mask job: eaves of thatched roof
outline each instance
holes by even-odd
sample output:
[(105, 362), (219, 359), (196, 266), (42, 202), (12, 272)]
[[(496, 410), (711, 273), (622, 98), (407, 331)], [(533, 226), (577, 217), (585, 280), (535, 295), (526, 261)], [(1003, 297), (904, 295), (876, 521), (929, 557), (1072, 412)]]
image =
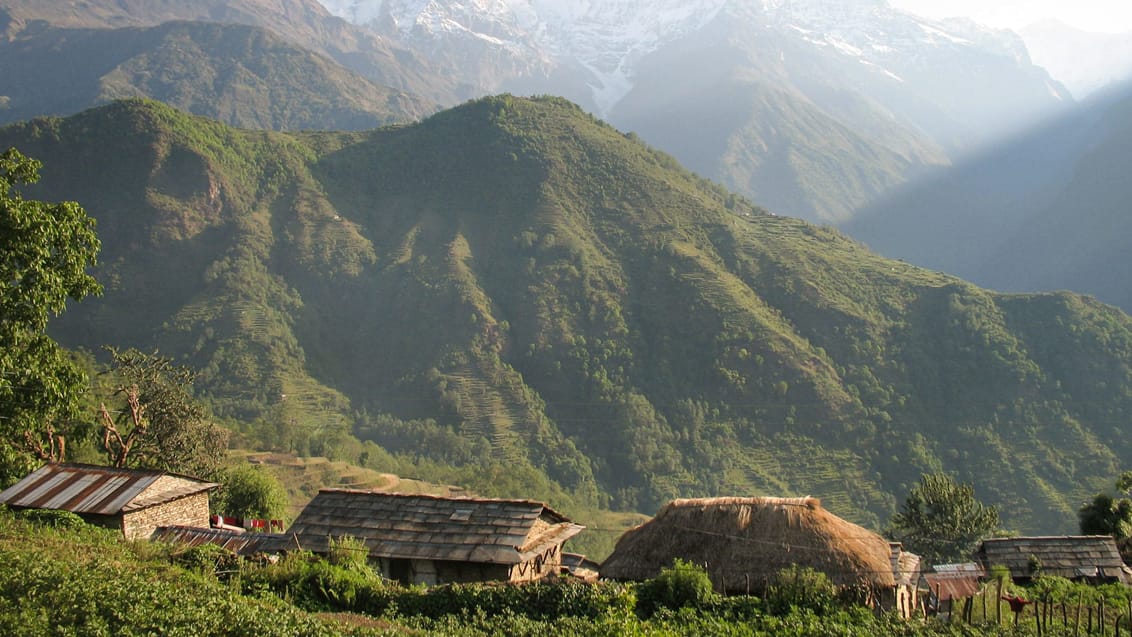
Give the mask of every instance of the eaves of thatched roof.
[(735, 590), (747, 585), (761, 587), (783, 569), (795, 565), (812, 568), (824, 573), (837, 585), (893, 586), (895, 582), (891, 547), (889, 542), (877, 534), (829, 513), (816, 498), (716, 498), (675, 500), (664, 506), (654, 519), (625, 533), (601, 568), (601, 577), (622, 580), (642, 580), (654, 577), (677, 558), (706, 566), (717, 586)]

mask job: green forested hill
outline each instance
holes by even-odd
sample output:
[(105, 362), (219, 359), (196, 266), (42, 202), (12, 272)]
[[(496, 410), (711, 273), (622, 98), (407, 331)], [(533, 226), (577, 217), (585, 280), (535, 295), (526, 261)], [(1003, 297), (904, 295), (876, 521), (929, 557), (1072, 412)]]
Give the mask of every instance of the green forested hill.
[(0, 130), (0, 146), (14, 145), (45, 162), (43, 181), (29, 196), (79, 200), (98, 221), (104, 250), (97, 276), (107, 288), (104, 297), (71, 308), (53, 330), (66, 345), (157, 347), (202, 370), (197, 386), (219, 413), (276, 428), (348, 425), (392, 451), (419, 461), (478, 466), (500, 486), (523, 495), (541, 473), (589, 503), (648, 511), (668, 497), (716, 494), (815, 495), (831, 510), (873, 526), (886, 517), (921, 472), (943, 468), (975, 483), (978, 496), (1001, 507), (1007, 525), (1023, 531), (1069, 532), (1081, 501), (1110, 480), (1130, 451), (1127, 422), (1132, 411), (1132, 319), (1115, 309), (1076, 295), (1002, 295), (871, 253), (832, 230), (767, 213), (681, 169), (674, 161), (559, 100), (498, 97), (472, 102), (412, 125), (359, 133), (288, 134), (240, 131), (143, 100), (121, 102), (64, 119), (39, 119)]
[(372, 82), (338, 65), (332, 60), (291, 43), (259, 27), (183, 21), (145, 27), (75, 29), (54, 27), (41, 23), (13, 26), (8, 38), (0, 41), (0, 73), (6, 80), (1, 88), (0, 122), (12, 122), (46, 114), (68, 115), (119, 98), (150, 97), (190, 112), (246, 128), (360, 130), (394, 122), (414, 120), (436, 109), (425, 100)]

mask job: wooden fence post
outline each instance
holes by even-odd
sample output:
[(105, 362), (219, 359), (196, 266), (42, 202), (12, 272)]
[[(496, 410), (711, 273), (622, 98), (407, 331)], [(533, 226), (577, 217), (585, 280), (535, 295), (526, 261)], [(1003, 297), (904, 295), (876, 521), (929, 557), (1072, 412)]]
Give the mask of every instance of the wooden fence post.
[(1001, 626), (1001, 610), (1002, 598), (1003, 582), (1002, 578), (997, 578), (996, 581), (997, 585), (996, 598), (996, 624)]
[(982, 624), (986, 624), (988, 619), (987, 614), (988, 611), (987, 606), (987, 595), (989, 591), (989, 587), (984, 586), (982, 593)]

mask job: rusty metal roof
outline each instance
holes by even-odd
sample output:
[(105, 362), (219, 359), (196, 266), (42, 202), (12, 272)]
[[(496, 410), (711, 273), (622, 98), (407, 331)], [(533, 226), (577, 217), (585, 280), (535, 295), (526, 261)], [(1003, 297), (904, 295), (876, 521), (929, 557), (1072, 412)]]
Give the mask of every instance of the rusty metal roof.
[(940, 600), (962, 599), (974, 596), (980, 591), (981, 585), (980, 580), (986, 575), (982, 566), (976, 563), (960, 563), (956, 564), (933, 565), (932, 572), (923, 573), (922, 577), (927, 587), (932, 591), (938, 594)]
[[(76, 464), (47, 464), (0, 493), (0, 503), (15, 507), (64, 510), (82, 514), (112, 515), (137, 510), (215, 488), (217, 484), (158, 471), (135, 470)], [(159, 482), (164, 476), (172, 479)]]
[(1028, 578), (1036, 575), (1035, 568), (1040, 566), (1040, 573), (1073, 579), (1100, 576), (1117, 578), (1121, 582), (1129, 583), (1130, 578), (1112, 536), (1054, 536), (985, 539), (979, 553), (980, 560), (987, 566), (1002, 565), (1008, 567), (1013, 578)]
[(293, 543), (289, 544), (290, 537), (284, 534), (250, 533), (225, 529), (181, 526), (157, 527), (150, 539), (154, 541), (181, 544), (192, 547), (208, 544), (221, 546), (239, 555), (248, 555), (258, 553), (274, 553), (295, 547)]
[(554, 545), (563, 543), (583, 529), (543, 503), (534, 501), (412, 495), (340, 489), (323, 489), (303, 510), (288, 531), (306, 549), (321, 553), (328, 549), (328, 538), (349, 536), (363, 540), (374, 557), (514, 564), (524, 562)]

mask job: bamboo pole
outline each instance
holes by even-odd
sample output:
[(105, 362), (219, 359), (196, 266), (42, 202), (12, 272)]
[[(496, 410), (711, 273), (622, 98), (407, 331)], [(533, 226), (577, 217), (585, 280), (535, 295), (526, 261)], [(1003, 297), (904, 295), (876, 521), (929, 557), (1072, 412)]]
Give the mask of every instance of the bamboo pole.
[(1039, 600), (1034, 602), (1035, 609), (1035, 613), (1034, 613), (1038, 637), (1043, 637), (1043, 633), (1042, 616), (1043, 614), (1041, 606), (1042, 602)]
[(1079, 593), (1077, 609), (1076, 608), (1075, 620), (1074, 637), (1079, 637), (1081, 618), (1082, 607), (1083, 601), (1083, 595)]

